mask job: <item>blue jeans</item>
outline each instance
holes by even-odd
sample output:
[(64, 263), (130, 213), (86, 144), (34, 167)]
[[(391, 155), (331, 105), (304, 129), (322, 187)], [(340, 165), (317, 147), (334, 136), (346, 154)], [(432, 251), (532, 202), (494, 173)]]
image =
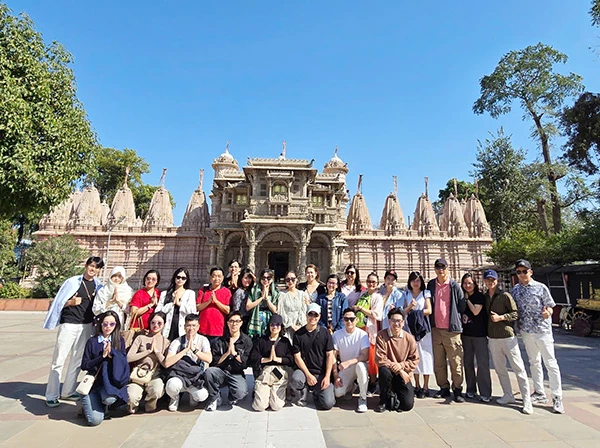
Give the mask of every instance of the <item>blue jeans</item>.
[(105, 395), (102, 388), (96, 388), (91, 390), (89, 395), (82, 396), (82, 410), (89, 426), (97, 426), (105, 419), (105, 408), (115, 403), (118, 397)]

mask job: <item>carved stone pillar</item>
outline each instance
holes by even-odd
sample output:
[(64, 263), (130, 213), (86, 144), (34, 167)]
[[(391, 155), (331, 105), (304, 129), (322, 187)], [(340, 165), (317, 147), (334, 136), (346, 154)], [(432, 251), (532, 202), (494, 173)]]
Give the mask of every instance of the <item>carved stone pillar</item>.
[(211, 246), (210, 249), (210, 255), (209, 264), (210, 266), (214, 266), (216, 263), (217, 248), (215, 246)]
[(225, 237), (224, 232), (219, 232), (219, 243), (217, 247), (217, 264), (218, 266), (223, 268), (224, 260), (224, 251)]
[(255, 263), (256, 265), (255, 258), (256, 244), (255, 231), (252, 227), (246, 232), (246, 236), (248, 243), (249, 248), (248, 257), (248, 268), (255, 272)]
[(338, 269), (337, 268), (337, 248), (333, 243), (330, 247), (330, 263), (329, 274), (336, 274)]

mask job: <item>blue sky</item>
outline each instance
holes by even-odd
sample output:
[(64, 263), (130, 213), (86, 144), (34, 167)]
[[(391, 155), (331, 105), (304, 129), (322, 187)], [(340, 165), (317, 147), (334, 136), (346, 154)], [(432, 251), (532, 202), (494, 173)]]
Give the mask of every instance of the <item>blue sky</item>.
[(580, 73), (588, 90), (599, 92), (600, 54), (588, 48), (600, 45), (600, 30), (589, 25), (589, 0), (541, 0), (490, 2), (474, 1), (368, 2), (328, 1), (285, 2), (129, 1), (76, 1), (8, 0), (8, 6), (15, 12), (27, 12), (47, 41), (58, 40), (73, 54), (78, 93), (102, 146), (134, 149), (151, 164), (152, 171), (144, 180), (156, 185), (163, 167), (168, 168), (166, 186), (176, 199), (175, 222), (180, 223), (191, 193), (197, 187), (199, 168), (206, 169), (204, 189), (208, 194), (212, 180), (212, 160), (223, 152), (226, 141), (230, 141), (230, 151), (242, 166), (248, 157), (278, 157), (282, 140), (286, 140), (288, 157), (314, 159), (320, 170), (338, 144), (340, 157), (349, 164), (348, 189), (354, 195), (359, 172), (364, 174), (363, 189), (373, 223), (379, 222), (385, 198), (393, 188), (392, 175), (399, 178), (399, 198), (405, 215), (412, 216), (418, 197), (424, 189), (423, 176), (429, 176), (432, 201), (451, 177), (468, 180), (478, 143), (501, 126), (513, 137), (514, 146), (525, 148), (535, 158), (537, 145), (529, 137), (529, 124), (522, 122), (519, 108), (497, 120), (472, 114), (472, 105), (479, 95), (479, 78), (492, 72), (503, 54), (541, 41), (568, 55), (570, 60), (557, 71)]

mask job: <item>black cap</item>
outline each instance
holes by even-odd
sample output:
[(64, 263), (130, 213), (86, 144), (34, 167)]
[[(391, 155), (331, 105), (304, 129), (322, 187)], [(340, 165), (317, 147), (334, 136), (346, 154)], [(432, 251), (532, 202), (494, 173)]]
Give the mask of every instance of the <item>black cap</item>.
[(528, 269), (532, 269), (531, 266), (530, 262), (524, 259), (520, 259), (516, 261), (515, 265), (515, 269), (519, 268), (520, 267), (524, 267)]
[(270, 319), (269, 324), (278, 324), (283, 325), (283, 320), (281, 315), (277, 314), (273, 314)]
[(385, 272), (384, 279), (388, 276), (390, 275), (394, 277), (396, 281), (398, 278), (398, 276), (395, 270), (391, 269)]
[(447, 267), (448, 265), (447, 261), (443, 258), (439, 258), (434, 262), (434, 266), (440, 266)]

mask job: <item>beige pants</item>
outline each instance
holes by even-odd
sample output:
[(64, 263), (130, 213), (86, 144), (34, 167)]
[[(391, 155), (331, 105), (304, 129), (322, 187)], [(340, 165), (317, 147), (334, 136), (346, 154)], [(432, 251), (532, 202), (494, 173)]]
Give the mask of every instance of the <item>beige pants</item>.
[(135, 412), (143, 396), (145, 390), (146, 393), (145, 406), (146, 412), (152, 412), (156, 410), (158, 400), (164, 395), (165, 387), (163, 380), (159, 377), (155, 377), (145, 387), (138, 384), (132, 383), (128, 384), (127, 388), (128, 396), (129, 396), (128, 403), (130, 412)]
[[(285, 406), (286, 390), (288, 379), (288, 371), (281, 366), (265, 366), (264, 370), (255, 382), (254, 391), (254, 398), (252, 406), (256, 411), (265, 411), (270, 406), (272, 411), (278, 411)], [(282, 378), (278, 380), (271, 372), (276, 368), (283, 374)]]
[(437, 383), (440, 388), (450, 388), (450, 384), (448, 380), (448, 363), (450, 364), (450, 368), (452, 380), (452, 389), (462, 388), (463, 378), (462, 364), (463, 356), (463, 349), (462, 345), (461, 334), (437, 328), (432, 328), (432, 340), (434, 360), (434, 370)]

